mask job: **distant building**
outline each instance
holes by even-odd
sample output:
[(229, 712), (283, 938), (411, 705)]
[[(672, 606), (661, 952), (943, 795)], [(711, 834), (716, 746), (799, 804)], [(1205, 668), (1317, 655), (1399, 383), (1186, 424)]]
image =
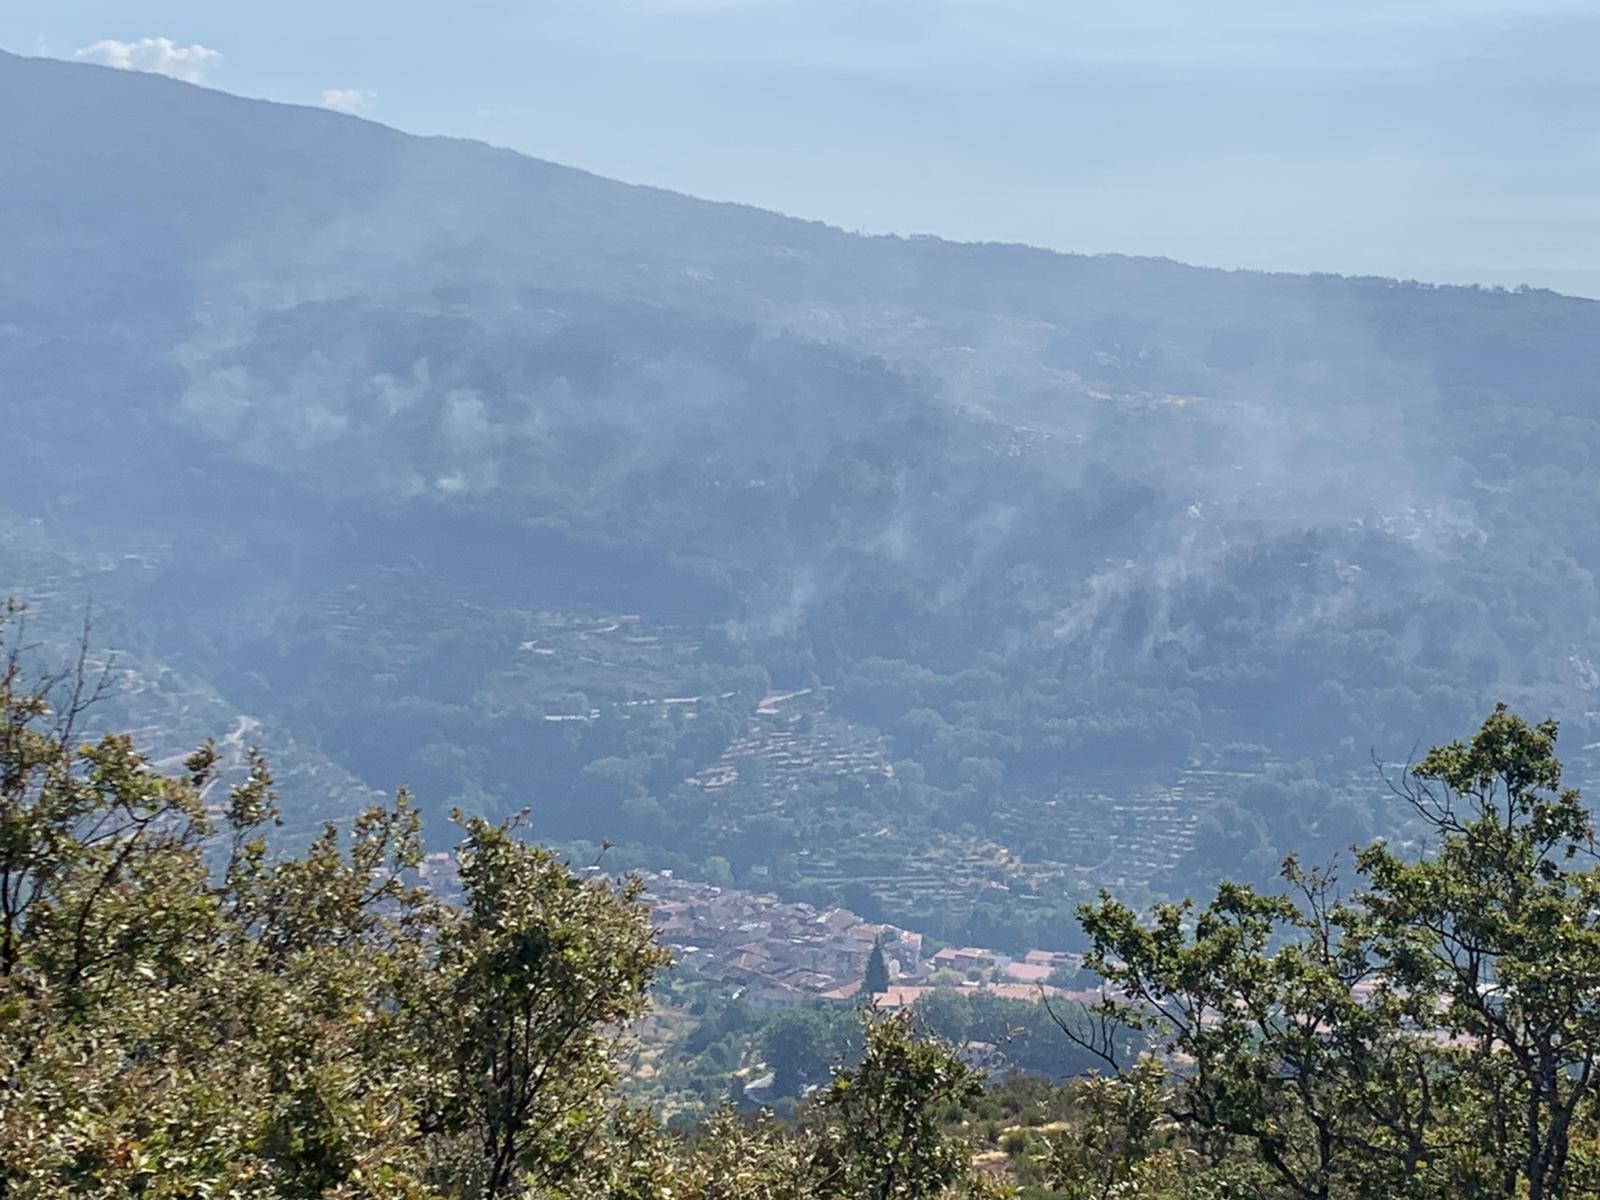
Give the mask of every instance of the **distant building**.
[(935, 969), (945, 968), (961, 972), (974, 968), (984, 970), (993, 968), (996, 964), (996, 955), (992, 952), (984, 949), (972, 947), (948, 948), (938, 951), (933, 957), (932, 962)]
[(1062, 968), (1074, 970), (1080, 969), (1083, 964), (1083, 955), (1078, 953), (1035, 949), (1028, 952), (1023, 959), (1027, 963), (1044, 965), (1054, 968)]
[(771, 1012), (798, 1006), (811, 998), (812, 994), (783, 981), (770, 978), (759, 978), (744, 989), (742, 994), (746, 1004), (755, 1012)]
[(922, 934), (885, 926), (883, 936), (884, 952), (891, 957), (891, 972), (895, 974), (915, 974), (922, 966)]

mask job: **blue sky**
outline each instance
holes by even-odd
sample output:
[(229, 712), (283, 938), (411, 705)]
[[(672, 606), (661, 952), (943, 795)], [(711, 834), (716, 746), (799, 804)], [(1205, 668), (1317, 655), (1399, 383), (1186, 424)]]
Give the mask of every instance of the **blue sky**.
[(1068, 250), (1159, 254), (1204, 264), (1536, 285), (1600, 297), (1600, 0), (583, 0), (276, 0), (271, 4), (105, 0), (0, 0), (0, 47), (162, 69), (240, 94), (345, 107), (407, 130), (474, 137), (619, 178), (751, 203), (864, 231), (931, 232), (962, 239), (1021, 241)]

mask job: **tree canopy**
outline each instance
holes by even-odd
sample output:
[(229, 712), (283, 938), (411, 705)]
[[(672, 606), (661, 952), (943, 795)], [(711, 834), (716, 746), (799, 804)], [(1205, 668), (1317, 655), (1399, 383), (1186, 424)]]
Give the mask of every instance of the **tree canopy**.
[(1157, 1031), (1179, 1069), (1157, 1107), (1188, 1136), (1202, 1173), (1249, 1181), (1253, 1195), (1317, 1200), (1365, 1196), (1551, 1198), (1593, 1195), (1600, 1182), (1600, 1141), (1593, 1084), (1600, 1053), (1600, 872), (1591, 820), (1575, 789), (1563, 787), (1554, 722), (1530, 725), (1501, 706), (1469, 741), (1435, 747), (1394, 786), (1430, 832), (1425, 852), (1411, 857), (1380, 841), (1357, 852), (1355, 888), (1346, 895), (1332, 873), (1285, 864), (1285, 896), (1225, 883), (1208, 905), (1161, 904), (1142, 916), (1107, 896), (1082, 914), (1109, 991), (1100, 1015)]
[[(761, 1049), (787, 1095), (809, 1092), (788, 1121), (723, 1110), (691, 1128), (672, 1129), (624, 1099), (621, 1050), (669, 957), (656, 942), (638, 881), (579, 869), (527, 838), (520, 822), (457, 815), (459, 894), (422, 887), (422, 819), (404, 791), (289, 851), (272, 835), (278, 806), (268, 762), (252, 751), (233, 779), (220, 748), (204, 744), (173, 771), (143, 758), (128, 735), (90, 730), (102, 683), (86, 652), (62, 675), (32, 678), (13, 649), (0, 667), (0, 1197), (317, 1197), (896, 1200), (984, 1195), (1161, 1200), (1575, 1199), (1600, 1189), (1600, 862), (1590, 816), (1555, 756), (1558, 729), (1497, 708), (1470, 739), (1435, 747), (1392, 785), (1428, 834), (1411, 848), (1376, 842), (1356, 852), (1353, 881), (1288, 860), (1281, 894), (1225, 882), (1207, 904), (1162, 903), (1141, 914), (1108, 895), (1081, 913), (1105, 999), (1086, 1013), (1057, 1012), (1062, 1054), (1050, 1057), (1043, 1030), (958, 993), (891, 1017), (863, 1007), (857, 1040), (814, 1011), (783, 1012), (763, 1025)], [(1006, 1082), (993, 1094), (972, 1050), (1007, 1046), (1018, 1065), (1099, 1055), (1101, 1075), (1065, 1084)], [(1022, 1106), (1060, 1119), (982, 1133), (973, 1123), (1014, 1086)]]
[(244, 778), (223, 791), (219, 750), (206, 744), (169, 775), (141, 756), (126, 734), (84, 734), (100, 685), (85, 656), (62, 677), (30, 680), (14, 650), (0, 667), (0, 1197), (10, 1200), (68, 1196), (473, 1198), (532, 1197), (935, 1197), (966, 1185), (969, 1155), (941, 1121), (976, 1088), (975, 1074), (943, 1043), (914, 1037), (906, 1020), (866, 1018), (866, 1046), (856, 1066), (828, 1077), (827, 1063), (806, 1066), (826, 1084), (804, 1131), (724, 1115), (686, 1141), (626, 1106), (617, 1089), (621, 1042), (669, 955), (657, 945), (636, 882), (576, 871), (508, 823), (458, 816), (460, 899), (447, 901), (418, 884), (422, 822), (405, 792), (287, 854), (269, 842), (277, 804), (266, 760), (251, 753)]

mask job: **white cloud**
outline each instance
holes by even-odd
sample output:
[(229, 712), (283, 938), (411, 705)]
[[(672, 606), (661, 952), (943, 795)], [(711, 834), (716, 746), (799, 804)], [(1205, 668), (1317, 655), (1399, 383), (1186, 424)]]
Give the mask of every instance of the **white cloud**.
[(146, 71), (167, 75), (191, 83), (201, 83), (220, 63), (222, 56), (220, 52), (197, 43), (181, 47), (166, 37), (145, 37), (135, 41), (101, 40), (77, 50), (74, 57), (120, 69)]
[(343, 89), (329, 88), (322, 92), (322, 105), (337, 111), (352, 114), (368, 111), (374, 106), (377, 99), (377, 93), (358, 89)]

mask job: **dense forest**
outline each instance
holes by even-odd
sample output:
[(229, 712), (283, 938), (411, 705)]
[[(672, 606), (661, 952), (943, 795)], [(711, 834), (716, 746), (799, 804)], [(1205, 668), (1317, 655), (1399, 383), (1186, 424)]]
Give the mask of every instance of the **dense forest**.
[(89, 608), (118, 673), (103, 718), (163, 764), (212, 737), (230, 782), (258, 743), (276, 763), (286, 836), (304, 845), (403, 782), (415, 787), (442, 847), (452, 806), (501, 819), (532, 805), (538, 836), (581, 859), (609, 840), (615, 863), (719, 877), (924, 928), (936, 937), (1021, 950), (1059, 936), (1102, 883), (1147, 900), (1209, 887), (1219, 864), (1262, 884), (1291, 849), (1319, 862), (1381, 834), (1416, 846), (1426, 827), (1394, 812), (1375, 767), (1463, 727), (1499, 699), (1564, 720), (1574, 776), (1587, 777), (1597, 725), (1600, 305), (1547, 293), (1192, 269), (1171, 262), (854, 234), (773, 214), (625, 185), (473, 143), (411, 136), (338, 114), (240, 99), (161, 78), (0, 54), (0, 106), (35, 116), (0, 128), (1, 585), (30, 603), (32, 638), (64, 651)]

